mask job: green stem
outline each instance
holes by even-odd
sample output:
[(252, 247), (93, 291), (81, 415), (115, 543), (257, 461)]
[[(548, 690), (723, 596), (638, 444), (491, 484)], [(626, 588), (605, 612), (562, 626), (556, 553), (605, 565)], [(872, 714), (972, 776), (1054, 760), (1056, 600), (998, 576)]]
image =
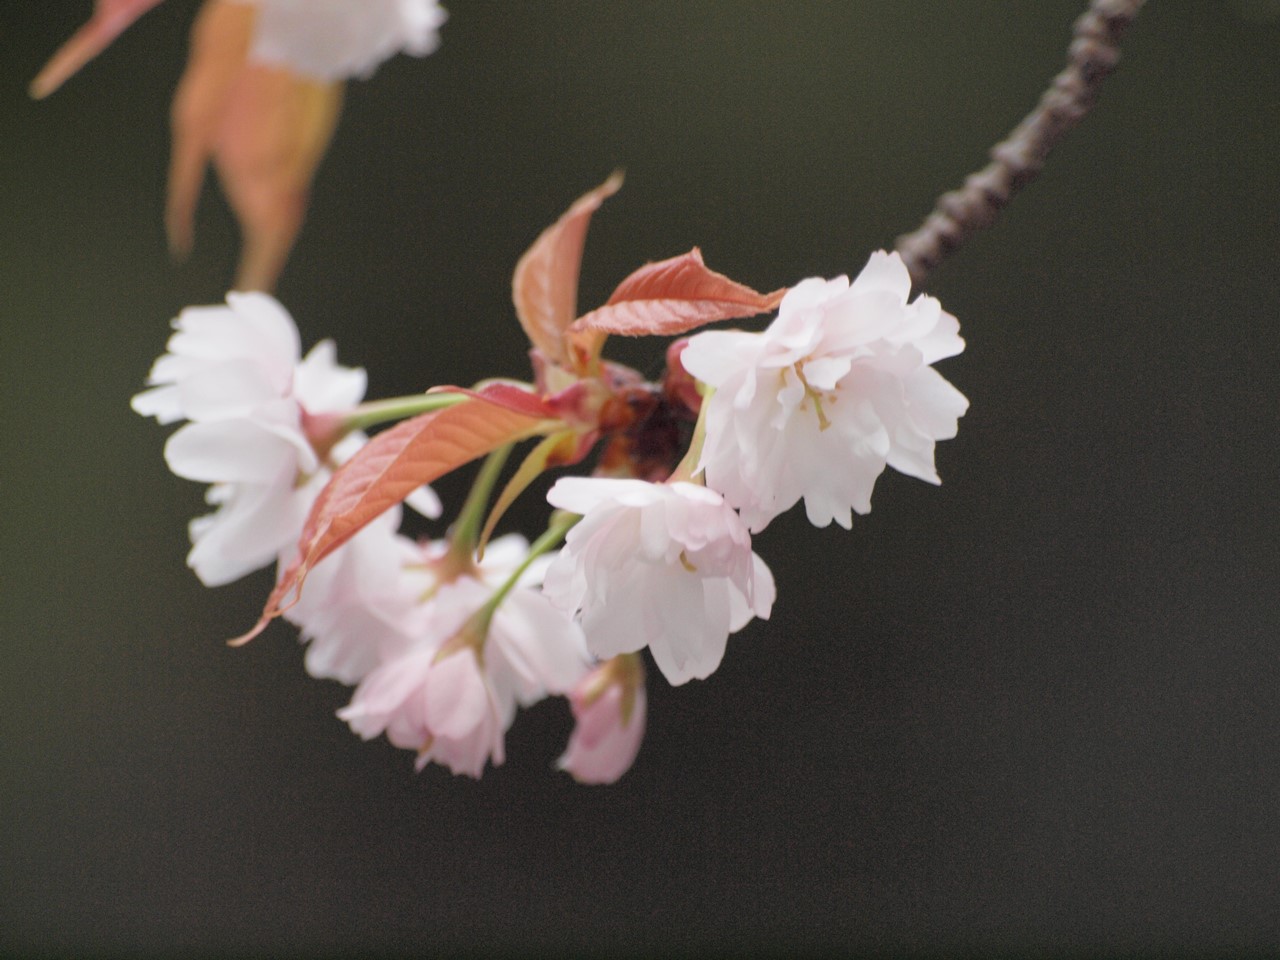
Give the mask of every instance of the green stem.
[(347, 430), (362, 430), (385, 422), (403, 419), (423, 413), (435, 411), (466, 402), (472, 398), (464, 394), (448, 392), (418, 394), (362, 403), (342, 420)]
[(493, 488), (514, 445), (509, 443), (491, 452), (486, 458), (475, 480), (450, 534), (451, 545), (450, 550), (457, 562), (469, 565), (477, 545), (489, 499)]
[(672, 483), (681, 481), (692, 482), (696, 473), (705, 438), (707, 413), (711, 396), (714, 391), (699, 382), (699, 390), (702, 395), (702, 400), (697, 421), (692, 436), (689, 449), (668, 478), (667, 482)]
[(531, 546), (527, 556), (470, 621), (468, 626), (478, 631), (476, 635), (486, 637), (489, 624), (497, 608), (515, 587), (525, 572), (536, 559), (559, 546), (570, 529), (583, 518), (579, 515), (558, 510), (553, 513), (547, 529)]

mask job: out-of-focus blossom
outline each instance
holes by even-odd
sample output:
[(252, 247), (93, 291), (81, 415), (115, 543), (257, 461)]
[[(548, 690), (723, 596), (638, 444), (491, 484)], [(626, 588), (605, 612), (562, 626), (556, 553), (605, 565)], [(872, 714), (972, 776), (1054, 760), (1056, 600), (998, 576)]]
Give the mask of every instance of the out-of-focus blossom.
[(436, 0), (258, 0), (260, 11), (250, 56), (254, 62), (286, 67), (302, 75), (322, 80), (336, 80), (370, 76), (383, 61), (400, 52), (422, 57), (439, 49), (439, 29), (448, 17)]
[(305, 217), (311, 182), (331, 139), (341, 107), (342, 85), (337, 81), (318, 80), (284, 68), (252, 62), (248, 57), (258, 12), (255, 7), (227, 0), (207, 0), (193, 25), (188, 63), (175, 93), (172, 109), (172, 145), (165, 222), (173, 254), (184, 257), (192, 247), (194, 212), (210, 160), (215, 164), (230, 204), (242, 228), (242, 253), (234, 286), (244, 290), (273, 290)]
[(162, 422), (190, 421), (171, 436), (165, 447), (166, 462), (178, 477), (214, 484), (206, 498), (219, 509), (191, 523), (193, 547), (187, 561), (206, 586), (225, 584), (270, 562), (298, 537), (306, 513), (327, 476), (304, 428), (305, 416), (351, 410), (365, 394), (365, 371), (337, 365), (332, 341), (323, 341), (301, 360), (298, 334), (290, 315), (269, 295), (232, 293), (225, 306), (188, 308), (175, 320), (167, 352), (156, 361), (148, 381), (152, 388), (133, 397), (133, 410)]
[[(173, 255), (184, 257), (192, 248), (194, 213), (209, 164), (213, 161), (242, 230), (242, 252), (235, 283), (237, 289), (272, 291), (305, 219), (311, 183), (336, 128), (346, 77), (370, 75), (379, 63), (401, 50), (422, 56), (437, 48), (445, 13), (434, 0), (205, 0), (192, 29), (189, 60), (174, 97), (172, 112), (173, 137), (165, 226)], [(32, 95), (46, 97), (159, 0), (97, 0), (94, 17), (51, 60), (32, 83)]]
[(565, 752), (558, 760), (557, 766), (572, 775), (578, 782), (588, 784), (607, 784), (615, 782), (632, 766), (643, 738), (646, 720), (646, 698), (643, 667), (638, 655), (625, 654), (602, 663), (582, 678), (569, 696), (576, 723)]
[(531, 587), (517, 587), (498, 608), (483, 635), (475, 633), (475, 615), (493, 597), (493, 587), (474, 576), (464, 576), (443, 585), (420, 608), (412, 647), (380, 664), (360, 682), (349, 705), (338, 713), (360, 737), (369, 739), (385, 733), (391, 744), (418, 752), (418, 769), (433, 760), (457, 772), (479, 778), (487, 761), (499, 766), (504, 760), (503, 735), (515, 717), (517, 705), (528, 705), (550, 694), (566, 694), (586, 671), (585, 647), (578, 628)]
[(938, 484), (934, 463), (935, 441), (954, 437), (968, 400), (929, 365), (963, 351), (958, 322), (928, 295), (909, 302), (910, 276), (897, 253), (876, 252), (852, 285), (847, 278), (804, 280), (787, 293), (772, 324), (761, 334), (727, 331), (702, 332), (691, 338), (680, 359), (689, 372), (716, 390), (707, 400), (706, 436), (699, 464), (708, 486), (722, 493), (755, 532), (803, 498), (812, 524), (851, 526), (851, 510), (868, 513), (873, 486), (886, 464), (909, 475)]
[(655, 484), (637, 480), (569, 477), (558, 480), (546, 499), (555, 506), (584, 517), (568, 534), (564, 548), (545, 574), (544, 590), (556, 604), (580, 617), (590, 651), (600, 659), (649, 647), (660, 670), (673, 685), (708, 676), (721, 662), (729, 634), (742, 628), (752, 617), (768, 618), (775, 595), (774, 579), (762, 560), (751, 549), (751, 537), (740, 518), (718, 493), (690, 483)]

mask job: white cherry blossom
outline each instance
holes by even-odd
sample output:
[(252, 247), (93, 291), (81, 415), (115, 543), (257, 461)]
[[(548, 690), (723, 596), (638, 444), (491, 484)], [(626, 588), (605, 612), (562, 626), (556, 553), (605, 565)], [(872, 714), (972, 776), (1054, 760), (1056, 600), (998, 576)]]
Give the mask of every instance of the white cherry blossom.
[[(206, 500), (218, 510), (191, 523), (193, 547), (187, 562), (206, 586), (222, 585), (269, 563), (298, 537), (306, 512), (328, 476), (304, 431), (305, 416), (350, 411), (364, 396), (365, 371), (337, 365), (332, 341), (321, 342), (302, 360), (294, 321), (277, 301), (263, 293), (231, 293), (225, 306), (188, 308), (178, 316), (165, 354), (156, 361), (148, 381), (152, 388), (132, 398), (133, 410), (164, 423), (189, 420), (167, 440), (165, 460), (177, 476), (212, 484)], [(349, 438), (339, 456), (359, 446), (360, 438)]]
[(546, 496), (552, 505), (584, 516), (568, 533), (564, 549), (546, 572), (544, 590), (558, 606), (580, 617), (590, 651), (602, 659), (648, 647), (662, 672), (673, 685), (707, 677), (721, 662), (729, 634), (742, 628), (752, 617), (768, 618), (775, 595), (774, 579), (762, 560), (752, 552), (750, 535), (740, 518), (718, 493), (690, 483), (656, 484), (638, 480), (570, 477), (559, 479)]
[(722, 493), (756, 533), (803, 497), (808, 518), (815, 526), (851, 526), (851, 512), (868, 513), (873, 485), (886, 465), (934, 484), (939, 482), (934, 463), (935, 441), (953, 437), (969, 402), (930, 365), (964, 350), (958, 323), (933, 297), (921, 296), (908, 303), (911, 278), (897, 253), (876, 252), (851, 285), (846, 277), (806, 279), (787, 292), (774, 321), (762, 334), (714, 330), (692, 336), (680, 359), (686, 370), (715, 390), (707, 400), (706, 435), (699, 462), (708, 486)]
[(335, 80), (370, 76), (381, 63), (400, 52), (423, 57), (435, 51), (440, 43), (438, 31), (448, 16), (436, 0), (256, 0), (259, 9), (250, 56), (255, 62), (288, 67), (294, 72), (321, 80)]

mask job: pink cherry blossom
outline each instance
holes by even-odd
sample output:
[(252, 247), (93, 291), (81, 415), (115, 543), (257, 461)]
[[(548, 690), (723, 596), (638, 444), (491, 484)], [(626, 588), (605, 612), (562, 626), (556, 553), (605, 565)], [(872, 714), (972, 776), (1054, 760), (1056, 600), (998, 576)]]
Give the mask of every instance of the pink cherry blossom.
[(753, 616), (768, 618), (775, 595), (773, 577), (761, 559), (751, 551), (751, 536), (734, 510), (715, 492), (690, 483), (656, 484), (638, 480), (567, 477), (557, 481), (546, 497), (555, 506), (584, 516), (568, 534), (564, 549), (545, 574), (544, 591), (562, 608), (580, 617), (590, 652), (602, 659), (648, 647), (661, 671), (673, 685), (708, 676), (721, 662), (729, 634), (742, 628)]
[(557, 763), (559, 768), (568, 772), (581, 784), (606, 784), (616, 782), (633, 764), (643, 738), (646, 720), (646, 700), (643, 667), (635, 655), (624, 655), (601, 664), (582, 678), (569, 697), (576, 723), (566, 750)]
[(418, 769), (433, 760), (457, 772), (479, 777), (487, 761), (499, 766), (504, 760), (504, 735), (514, 719), (518, 706), (528, 706), (550, 694), (567, 694), (587, 671), (588, 660), (580, 629), (532, 586), (518, 586), (499, 604), (483, 636), (472, 635), (475, 615), (493, 595), (496, 584), (506, 577), (497, 573), (511, 553), (511, 541), (494, 543), (503, 559), (481, 565), (478, 576), (463, 576), (440, 586), (426, 603), (419, 605), (412, 620), (410, 645), (384, 660), (361, 680), (349, 705), (338, 713), (365, 740), (385, 733), (394, 745), (418, 751)]
[(934, 463), (935, 441), (952, 438), (969, 402), (930, 365), (964, 350), (958, 323), (933, 297), (920, 296), (909, 303), (910, 277), (898, 253), (876, 252), (852, 285), (846, 277), (805, 279), (787, 293), (772, 324), (761, 334), (732, 331), (707, 331), (691, 338), (680, 359), (690, 373), (716, 390), (707, 400), (706, 435), (699, 463), (708, 486), (721, 492), (755, 532), (803, 498), (812, 524), (851, 526), (851, 512), (868, 513), (873, 485), (886, 465), (934, 484), (939, 482)]

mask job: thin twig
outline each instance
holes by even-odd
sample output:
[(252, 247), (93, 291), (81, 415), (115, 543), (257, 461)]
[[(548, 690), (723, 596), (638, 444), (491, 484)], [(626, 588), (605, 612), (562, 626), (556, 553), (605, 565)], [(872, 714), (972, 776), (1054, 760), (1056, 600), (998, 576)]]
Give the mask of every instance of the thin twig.
[(898, 237), (895, 244), (917, 285), (949, 254), (958, 248), (973, 232), (991, 225), (1011, 198), (1038, 175), (1051, 149), (1086, 115), (1095, 102), (1104, 79), (1114, 70), (1120, 58), (1119, 41), (1146, 0), (1092, 0), (1086, 12), (1075, 23), (1066, 68), (1055, 77), (1035, 108), (1005, 139), (990, 150), (991, 164), (967, 178), (962, 188), (941, 195), (934, 210), (915, 232)]

